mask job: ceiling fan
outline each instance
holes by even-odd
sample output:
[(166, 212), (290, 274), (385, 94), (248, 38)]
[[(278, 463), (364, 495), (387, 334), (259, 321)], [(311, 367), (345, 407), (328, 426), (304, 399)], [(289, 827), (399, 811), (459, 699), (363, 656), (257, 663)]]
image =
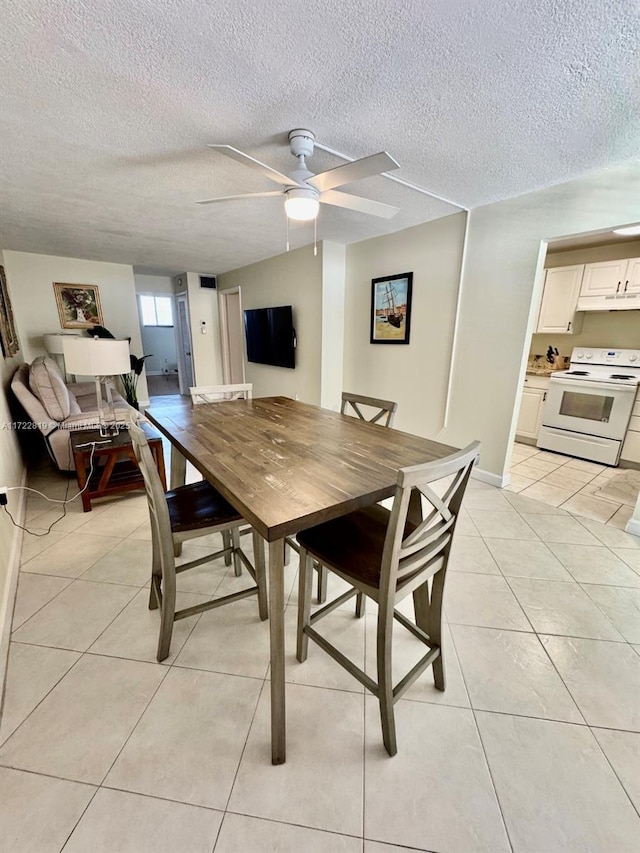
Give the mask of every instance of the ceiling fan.
[(281, 190), (235, 195), (197, 201), (201, 205), (241, 199), (283, 196), (287, 218), (299, 221), (309, 221), (317, 218), (320, 202), (388, 219), (400, 211), (397, 207), (336, 190), (336, 188), (355, 181), (399, 168), (399, 164), (385, 151), (356, 160), (315, 175), (307, 169), (306, 158), (313, 154), (315, 137), (311, 131), (304, 129), (294, 129), (289, 134), (290, 151), (298, 161), (296, 168), (286, 175), (230, 145), (212, 144), (208, 146), (233, 159), (256, 170), (281, 186)]

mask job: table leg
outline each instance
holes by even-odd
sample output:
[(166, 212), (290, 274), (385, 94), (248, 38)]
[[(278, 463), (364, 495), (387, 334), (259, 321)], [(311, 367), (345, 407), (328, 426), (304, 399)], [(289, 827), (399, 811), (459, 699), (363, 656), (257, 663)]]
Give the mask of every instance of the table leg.
[[(186, 476), (186, 459), (173, 444), (171, 447), (170, 478), (170, 489), (174, 489), (185, 484)], [(179, 557), (182, 553), (182, 543), (174, 544), (174, 556)]]
[[(166, 492), (166, 480), (163, 449), (161, 440), (151, 445), (152, 453), (157, 468), (163, 488)], [(186, 476), (186, 459), (185, 461), (185, 478)]]
[(285, 764), (286, 755), (285, 673), (284, 628), (284, 540), (280, 539), (269, 543), (269, 613), (270, 635), (271, 723), (272, 764)]
[(84, 512), (91, 511), (91, 502), (88, 488), (84, 490), (87, 483), (87, 472), (85, 455), (81, 450), (74, 452), (74, 461), (76, 470), (76, 474), (79, 491), (82, 492), (81, 499)]
[(170, 488), (173, 489), (185, 484), (186, 474), (186, 458), (178, 451), (176, 447), (172, 445), (171, 450), (171, 463)]

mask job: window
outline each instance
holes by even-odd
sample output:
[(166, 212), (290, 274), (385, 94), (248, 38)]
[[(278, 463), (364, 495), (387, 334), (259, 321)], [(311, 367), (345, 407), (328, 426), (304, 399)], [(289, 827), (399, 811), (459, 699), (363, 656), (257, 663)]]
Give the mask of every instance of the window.
[(170, 296), (156, 296), (147, 294), (145, 295), (139, 295), (140, 310), (143, 326), (160, 326), (169, 327), (173, 326), (173, 298)]

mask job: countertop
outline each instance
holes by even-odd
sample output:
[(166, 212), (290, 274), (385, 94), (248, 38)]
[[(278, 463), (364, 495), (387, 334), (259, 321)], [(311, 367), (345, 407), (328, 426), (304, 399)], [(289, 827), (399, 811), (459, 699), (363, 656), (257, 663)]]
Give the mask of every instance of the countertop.
[(560, 370), (565, 370), (569, 368), (569, 357), (560, 355), (556, 356), (553, 364), (549, 363), (544, 355), (530, 354), (528, 358), (528, 362), (526, 372), (527, 375), (543, 376), (550, 376), (554, 373)]

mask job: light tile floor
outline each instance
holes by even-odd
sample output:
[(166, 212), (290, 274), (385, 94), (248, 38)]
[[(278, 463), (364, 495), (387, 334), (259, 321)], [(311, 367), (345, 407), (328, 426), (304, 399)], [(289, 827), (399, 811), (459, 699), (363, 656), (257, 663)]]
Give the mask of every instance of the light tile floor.
[[(288, 761), (278, 768), (269, 763), (268, 625), (259, 621), (256, 602), (248, 600), (178, 622), (167, 662), (155, 663), (158, 614), (147, 609), (150, 538), (142, 494), (100, 503), (87, 515), (74, 503), (65, 522), (46, 537), (26, 536), (14, 620), (4, 715), (0, 731), (1, 848), (12, 853), (250, 853), (256, 851), (395, 853), (408, 849), (441, 853), (623, 853), (638, 850), (640, 824), (640, 539), (518, 494), (471, 481), (456, 535), (446, 598), (447, 691), (438, 693), (427, 671), (397, 705), (399, 754), (391, 760), (383, 749), (376, 701), (314, 645), (304, 665), (295, 661), (296, 565), (287, 567), (287, 641)], [(375, 611), (370, 603), (365, 619), (356, 620), (348, 608), (336, 610), (325, 623), (343, 649), (371, 670), (375, 662)], [(229, 591), (241, 583), (219, 562), (178, 576), (183, 603), (195, 603)], [(422, 654), (413, 637), (398, 628), (394, 664), (407, 668)], [(29, 525), (39, 531), (52, 518), (48, 506), (33, 496), (28, 505)], [(42, 471), (31, 479), (51, 493), (60, 487)], [(186, 558), (202, 553), (202, 545), (185, 546)]]
[(625, 469), (614, 468), (548, 451), (542, 451), (535, 447), (522, 443), (514, 442), (510, 470), (511, 480), (506, 489), (556, 507), (560, 507), (571, 514), (601, 522), (623, 530), (632, 514), (637, 498), (637, 491), (633, 500), (622, 501), (611, 496), (600, 496), (599, 491), (613, 478)]

